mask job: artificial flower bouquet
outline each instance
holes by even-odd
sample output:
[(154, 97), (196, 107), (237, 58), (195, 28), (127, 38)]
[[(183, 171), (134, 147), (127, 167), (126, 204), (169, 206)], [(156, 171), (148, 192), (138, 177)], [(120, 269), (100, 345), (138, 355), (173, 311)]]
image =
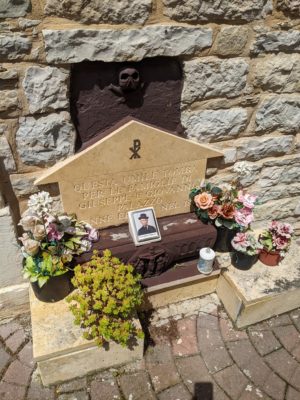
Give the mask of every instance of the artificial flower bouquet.
[(262, 245), (251, 232), (238, 232), (232, 240), (231, 242), (233, 249), (237, 251), (238, 252), (251, 256), (258, 255), (263, 246)]
[(293, 227), (288, 223), (281, 222), (277, 221), (272, 221), (268, 229), (263, 231), (259, 238), (259, 242), (260, 242), (264, 250), (268, 252), (279, 252), (281, 257), (284, 257), (289, 248), (294, 232)]
[(48, 192), (40, 192), (29, 197), (28, 208), (23, 215), (19, 223), (25, 232), (19, 239), (22, 243), (22, 252), (25, 259), (23, 268), (24, 278), (30, 278), (30, 282), (37, 282), (40, 288), (53, 276), (58, 276), (65, 273), (70, 269), (68, 267), (74, 256), (90, 250), (93, 241), (98, 241), (98, 231), (88, 224), (84, 222), (79, 222), (74, 215), (62, 214), (56, 214), (53, 209), (53, 200)]
[(254, 218), (253, 215), (253, 210), (257, 202), (257, 196), (250, 194), (238, 189), (236, 184), (226, 185), (221, 188), (210, 183), (202, 182), (199, 188), (193, 188), (190, 193), (190, 198), (195, 209), (195, 213), (202, 222), (207, 223), (211, 223), (218, 227), (224, 226), (229, 229), (245, 230), (248, 229)]

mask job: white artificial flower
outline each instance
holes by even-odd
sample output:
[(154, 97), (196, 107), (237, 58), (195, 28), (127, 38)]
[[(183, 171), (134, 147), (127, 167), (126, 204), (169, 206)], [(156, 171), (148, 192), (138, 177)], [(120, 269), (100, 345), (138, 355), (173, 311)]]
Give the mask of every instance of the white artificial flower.
[(40, 216), (45, 213), (49, 213), (51, 210), (51, 205), (53, 201), (51, 197), (48, 192), (40, 191), (42, 192), (36, 193), (38, 194), (31, 195), (28, 201), (28, 205), (29, 209), (35, 212)]

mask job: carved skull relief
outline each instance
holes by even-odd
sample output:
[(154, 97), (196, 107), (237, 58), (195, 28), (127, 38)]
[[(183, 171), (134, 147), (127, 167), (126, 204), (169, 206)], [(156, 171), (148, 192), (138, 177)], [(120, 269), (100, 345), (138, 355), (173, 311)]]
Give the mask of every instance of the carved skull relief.
[(121, 70), (119, 74), (119, 85), (124, 91), (128, 91), (135, 90), (138, 88), (140, 81), (140, 76), (138, 70), (134, 68), (126, 68), (122, 70)]

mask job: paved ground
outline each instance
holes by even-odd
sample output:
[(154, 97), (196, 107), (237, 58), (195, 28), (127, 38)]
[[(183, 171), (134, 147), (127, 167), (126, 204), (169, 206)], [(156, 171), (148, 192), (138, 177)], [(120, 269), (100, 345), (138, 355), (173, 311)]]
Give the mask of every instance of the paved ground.
[[(143, 361), (120, 369), (111, 370), (75, 380), (55, 387), (43, 388), (32, 357), (29, 315), (0, 325), (0, 400), (115, 400), (119, 399), (138, 400), (197, 400), (224, 400), (228, 399), (250, 400), (271, 399), (300, 400), (300, 310), (282, 315), (251, 327), (245, 331), (234, 330), (221, 306), (213, 306), (202, 312), (182, 318), (177, 314), (172, 320), (155, 318), (155, 325), (150, 326), (148, 341), (149, 345)], [(159, 317), (162, 318), (166, 310), (162, 310)], [(191, 304), (185, 304), (185, 308), (191, 308)]]

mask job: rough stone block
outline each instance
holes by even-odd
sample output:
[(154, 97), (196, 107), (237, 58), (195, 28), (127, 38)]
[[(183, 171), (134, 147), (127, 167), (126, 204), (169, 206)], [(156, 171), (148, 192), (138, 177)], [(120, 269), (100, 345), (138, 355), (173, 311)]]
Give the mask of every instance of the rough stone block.
[(87, 30), (79, 29), (53, 30), (43, 30), (45, 45), (46, 57), (48, 62), (65, 63), (70, 63), (79, 62), (84, 60), (109, 62), (114, 61), (139, 61), (146, 57), (189, 55), (196, 54), (201, 50), (211, 46), (212, 42), (212, 28), (199, 28), (179, 26), (167, 26), (150, 26), (139, 29), (116, 30), (108, 29), (95, 30), (91, 29)]
[(272, 166), (268, 166), (262, 169), (261, 173), (259, 178), (258, 185), (262, 188), (272, 187), (279, 184), (290, 184), (295, 183), (300, 181), (300, 159), (289, 159), (287, 164), (282, 166), (278, 165)]
[(74, 149), (75, 131), (70, 119), (70, 114), (66, 112), (62, 112), (57, 114), (51, 114), (39, 118), (31, 117), (26, 117), (20, 118), (20, 125), (16, 135), (16, 141), (19, 154), (23, 163), (28, 165), (43, 166), (50, 166), (72, 154)]
[(186, 130), (188, 138), (194, 138), (198, 140), (208, 142), (222, 140), (228, 140), (237, 137), (239, 133), (245, 129), (247, 122), (247, 111), (242, 108), (232, 108), (225, 110), (206, 110), (182, 113), (182, 123)]
[(25, 15), (26, 15), (27, 11), (29, 11), (30, 5), (30, 0), (0, 0), (0, 18), (12, 18), (21, 17)]
[(10, 172), (10, 173), (15, 171), (16, 169), (16, 167), (14, 159), (12, 154), (11, 149), (7, 140), (5, 136), (4, 135), (0, 135), (0, 157), (4, 159), (3, 160), (6, 171)]
[(226, 56), (235, 56), (240, 55), (243, 51), (247, 43), (249, 32), (248, 27), (238, 26), (222, 26), (217, 36), (216, 41), (215, 51), (217, 55)]
[(265, 18), (272, 10), (272, 1), (268, 0), (237, 0), (233, 1), (229, 0), (224, 0), (221, 2), (217, 2), (209, 0), (164, 0), (165, 9), (163, 13), (174, 20), (189, 22), (218, 20), (219, 21), (243, 21), (248, 22), (257, 19)]
[(41, 20), (36, 20), (23, 18), (19, 18), (18, 20), (18, 24), (21, 29), (23, 30), (34, 27), (40, 24), (41, 22)]
[(18, 71), (15, 69), (11, 69), (7, 70), (3, 68), (3, 71), (1, 68), (0, 76), (0, 80), (17, 80), (18, 78)]
[[(283, 198), (287, 198), (291, 197), (300, 196), (300, 188), (298, 183), (290, 184), (281, 184), (267, 187), (261, 186), (264, 184), (259, 181), (258, 182), (258, 187), (252, 188), (251, 189), (255, 194), (259, 196), (259, 199), (262, 204), (267, 202), (271, 200), (277, 200)], [(299, 181), (294, 181), (297, 182)]]
[(266, 31), (262, 32), (257, 35), (255, 43), (252, 47), (251, 51), (253, 55), (257, 55), (263, 53), (272, 53), (287, 52), (289, 53), (293, 51), (299, 52), (300, 48), (300, 32), (296, 30), (291, 30), (287, 31)]
[(300, 214), (300, 210), (299, 207), (300, 201), (299, 197), (294, 197), (292, 198), (285, 198), (278, 200), (270, 201), (264, 204), (260, 205), (256, 207), (254, 212), (256, 221), (261, 221), (268, 220), (270, 221), (274, 219), (283, 219)]
[(0, 288), (8, 286), (17, 284), (23, 282), (23, 279), (21, 274), (22, 258), (19, 246), (17, 242), (15, 229), (11, 214), (8, 207), (7, 207), (0, 210)]
[(300, 91), (300, 54), (290, 54), (288, 57), (280, 55), (273, 55), (266, 58), (256, 60), (253, 71), (254, 76), (253, 85), (267, 91), (270, 91), (280, 93), (291, 93)]
[(23, 37), (19, 34), (15, 33), (16, 34), (0, 34), (0, 59), (15, 60), (22, 59), (24, 55), (28, 54), (31, 48), (32, 44), (29, 38)]
[(259, 160), (266, 157), (272, 157), (279, 156), (290, 153), (293, 147), (293, 136), (289, 135), (284, 136), (266, 137), (260, 137), (245, 139), (241, 139), (235, 143), (237, 147), (237, 159), (240, 160), (258, 161)]
[(184, 69), (185, 78), (182, 96), (182, 102), (188, 104), (198, 100), (216, 97), (235, 97), (241, 94), (246, 85), (246, 82), (248, 70), (248, 63), (242, 59), (220, 60), (214, 57), (209, 57), (185, 62)]
[[(33, 346), (33, 352), (34, 360), (38, 362), (38, 366), (44, 386), (56, 383), (61, 382), (85, 375), (90, 372), (120, 365), (142, 358), (143, 354), (143, 340), (139, 339), (129, 348), (125, 348), (114, 342), (110, 342), (109, 349), (97, 347), (94, 342), (83, 339), (82, 335), (83, 331), (79, 326), (75, 326), (73, 314), (69, 310), (69, 306), (64, 299), (55, 303), (44, 303), (39, 301), (30, 289), (31, 318), (32, 324)], [(135, 323), (140, 327), (139, 321), (135, 319)]]
[(67, 108), (69, 103), (67, 95), (68, 93), (67, 81), (69, 76), (68, 70), (54, 67), (47, 67), (43, 68), (36, 66), (28, 68), (23, 82), (23, 86), (29, 107), (30, 113), (39, 113), (55, 111), (55, 110)]
[(300, 96), (294, 96), (289, 97), (279, 96), (275, 96), (267, 98), (262, 102), (258, 108), (256, 115), (256, 132), (271, 132), (277, 130), (284, 133), (297, 133), (300, 128)]
[(47, 0), (45, 8), (45, 14), (50, 15), (59, 16), (65, 18), (74, 19), (84, 23), (108, 23), (115, 24), (126, 23), (131, 24), (136, 23), (138, 24), (145, 23), (151, 12), (152, 6), (152, 0), (101, 0), (96, 0), (83, 3), (81, 0), (72, 0), (67, 2), (62, 2), (58, 0)]
[(12, 174), (9, 176), (11, 184), (15, 193), (17, 197), (26, 196), (35, 193), (39, 191), (39, 189), (35, 184), (34, 186), (34, 181), (39, 177), (41, 173), (39, 172), (33, 172), (35, 173), (21, 174)]
[(18, 92), (15, 90), (4, 90), (0, 92), (0, 111), (1, 115), (4, 114), (7, 116), (11, 116), (18, 106)]
[(300, 0), (277, 0), (277, 9), (293, 16), (298, 17), (300, 16)]

